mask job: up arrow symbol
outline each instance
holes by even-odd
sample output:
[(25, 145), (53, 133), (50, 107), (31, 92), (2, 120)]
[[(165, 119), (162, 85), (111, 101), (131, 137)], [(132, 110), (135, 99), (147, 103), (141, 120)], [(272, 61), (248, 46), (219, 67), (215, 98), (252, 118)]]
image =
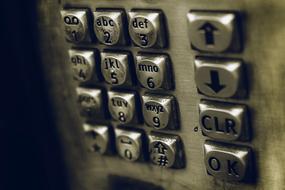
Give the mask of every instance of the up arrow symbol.
[(221, 85), (220, 82), (219, 75), (218, 71), (212, 70), (210, 72), (211, 83), (206, 83), (206, 85), (212, 89), (215, 93), (218, 93), (226, 87), (226, 85)]
[(218, 30), (215, 26), (208, 22), (204, 23), (199, 29), (199, 30), (204, 32), (205, 37), (205, 41), (206, 45), (213, 45), (215, 44), (214, 33), (214, 32)]

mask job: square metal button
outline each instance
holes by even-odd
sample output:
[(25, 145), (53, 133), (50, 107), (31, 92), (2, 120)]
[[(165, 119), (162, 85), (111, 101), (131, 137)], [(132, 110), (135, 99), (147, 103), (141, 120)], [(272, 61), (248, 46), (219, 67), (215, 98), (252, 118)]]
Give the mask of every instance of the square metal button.
[(199, 110), (200, 114), (199, 118), (200, 126), (204, 135), (215, 139), (227, 141), (233, 141), (240, 140), (242, 141), (249, 140), (249, 130), (248, 111), (247, 107), (244, 105), (224, 103), (211, 101), (203, 101), (199, 104)]
[(130, 74), (130, 57), (129, 53), (123, 52), (113, 53), (115, 52), (102, 52), (101, 55), (101, 72), (105, 81), (109, 84), (113, 86), (118, 86), (125, 85), (129, 86), (132, 85), (132, 78)]
[(150, 159), (152, 163), (161, 167), (181, 168), (185, 167), (185, 157), (182, 142), (179, 136), (175, 135), (166, 134), (162, 133), (152, 132), (149, 136), (149, 149)]
[(125, 45), (126, 43), (126, 34), (124, 30), (124, 23), (126, 23), (125, 18), (125, 13), (121, 10), (97, 9), (94, 13), (93, 11), (94, 19), (94, 25), (93, 25), (95, 33), (99, 42), (103, 44), (112, 46), (115, 45)]
[(162, 48), (166, 46), (166, 29), (163, 22), (164, 20), (164, 16), (162, 12), (161, 11), (141, 10), (133, 10), (128, 13), (129, 21), (129, 34), (134, 44), (142, 48), (146, 48), (155, 47)]
[(246, 97), (246, 92), (244, 66), (241, 60), (231, 59), (223, 59), (200, 57), (196, 57), (195, 62), (195, 81), (199, 92), (207, 96), (222, 98), (241, 97)]
[(136, 161), (144, 158), (143, 152), (143, 135), (141, 132), (137, 131), (125, 130), (119, 129), (115, 129), (116, 141), (116, 146), (118, 154), (123, 158), (128, 161)]
[(205, 157), (204, 159), (206, 167), (207, 172), (214, 177), (224, 181), (237, 182), (241, 181), (246, 180), (250, 181), (252, 179), (249, 179), (252, 173), (252, 152), (250, 148), (242, 146), (238, 146), (234, 145), (224, 144), (208, 141), (206, 141), (204, 145), (204, 151)]
[(90, 50), (78, 50), (73, 49), (69, 50), (69, 62), (70, 62), (73, 73), (73, 78), (77, 81), (82, 83), (94, 81), (98, 81), (98, 77), (96, 74), (96, 63), (95, 52)]
[(193, 48), (201, 51), (212, 52), (217, 53), (215, 52), (235, 51), (233, 52), (240, 51), (241, 47), (240, 36), (240, 31), (238, 25), (238, 17), (236, 13), (217, 12), (207, 11), (190, 11), (187, 16), (188, 18), (188, 30), (191, 44)]
[(137, 78), (140, 83), (143, 87), (148, 89), (151, 90), (163, 89), (170, 90), (174, 88), (174, 84), (172, 78), (172, 73), (170, 59), (168, 55), (161, 54), (147, 54), (139, 53), (136, 57), (136, 72)]
[(67, 9), (61, 11), (62, 21), (64, 25), (65, 36), (67, 40), (68, 41), (73, 43), (90, 42), (91, 38), (89, 30), (88, 18), (88, 10), (82, 9)]
[(144, 120), (147, 125), (156, 129), (178, 129), (179, 127), (179, 123), (177, 107), (177, 103), (175, 97), (170, 95), (164, 96), (166, 95), (160, 95), (150, 94), (148, 93), (142, 96), (142, 103)]

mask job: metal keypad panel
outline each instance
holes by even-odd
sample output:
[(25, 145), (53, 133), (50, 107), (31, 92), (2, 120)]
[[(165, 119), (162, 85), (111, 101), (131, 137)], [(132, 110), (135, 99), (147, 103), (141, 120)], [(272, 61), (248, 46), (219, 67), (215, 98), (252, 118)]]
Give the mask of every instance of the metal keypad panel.
[[(182, 140), (178, 135), (162, 133), (149, 132), (150, 127), (155, 131), (179, 130), (180, 128), (178, 103), (175, 96), (165, 90), (174, 90), (174, 85), (170, 55), (163, 52), (155, 53), (148, 51), (141, 51), (134, 53), (130, 51), (118, 49), (105, 49), (101, 50), (95, 49), (90, 50), (80, 47), (81, 48), (69, 50), (70, 58), (74, 72), (74, 79), (80, 82), (77, 87), (79, 110), (85, 123), (83, 127), (85, 134), (88, 148), (91, 152), (95, 152), (104, 155), (115, 152), (126, 161), (135, 162), (146, 162), (153, 163), (161, 167), (182, 169), (186, 165), (184, 157), (184, 152)], [(163, 12), (158, 10), (131, 10), (126, 13), (121, 9), (115, 9), (97, 8), (93, 13), (93, 18), (87, 18), (87, 22), (93, 21), (93, 25), (92, 29), (97, 39), (96, 43), (106, 46), (127, 46), (129, 41), (126, 37), (128, 32), (133, 45), (143, 49), (152, 47), (157, 48), (163, 48), (167, 45), (165, 21)], [(144, 93), (146, 89), (156, 93)], [(128, 24), (125, 20), (128, 14)], [(114, 135), (111, 134), (114, 129)], [(116, 149), (112, 150), (112, 146)]]
[[(179, 63), (172, 62), (168, 40), (168, 33), (167, 24), (163, 10), (149, 9), (112, 9), (98, 7), (93, 11), (93, 15), (86, 17), (85, 23), (93, 22), (92, 28), (86, 28), (86, 31), (92, 30), (97, 38), (96, 42), (89, 41), (94, 50), (88, 50), (86, 46), (81, 46), (80, 50), (70, 49), (70, 58), (74, 72), (74, 78), (80, 81), (78, 89), (80, 108), (85, 124), (86, 137), (91, 139), (91, 150), (103, 154), (107, 151), (104, 145), (115, 141), (115, 147), (117, 154), (125, 160), (132, 162), (144, 162), (166, 168), (187, 169), (183, 141), (186, 135), (181, 133), (187, 127), (191, 128), (193, 126), (182, 126), (180, 119), (179, 101), (175, 96), (180, 93), (184, 91), (178, 88), (178, 93), (174, 87), (185, 88), (175, 84), (174, 71)], [(207, 140), (203, 143), (204, 151), (204, 164), (208, 174), (222, 181), (231, 182), (243, 181), (251, 172), (251, 159), (253, 152), (250, 148), (237, 144), (241, 142), (250, 143), (249, 109), (246, 105), (232, 101), (248, 98), (246, 75), (247, 64), (241, 59), (232, 58), (227, 53), (240, 53), (242, 41), (240, 31), (240, 25), (239, 14), (235, 12), (196, 10), (188, 10), (185, 14), (185, 23), (188, 23), (188, 33), (191, 45), (190, 49), (194, 50), (193, 62), (188, 61), (194, 68), (193, 76), (187, 76), (195, 81), (198, 93), (204, 97), (197, 106), (202, 138), (211, 138), (212, 142)], [(115, 135), (105, 139), (111, 128), (115, 131)], [(76, 46), (78, 41), (67, 39)], [(96, 146), (92, 146), (92, 137), (95, 142)], [(200, 131), (195, 126), (194, 132)], [(227, 99), (226, 103), (222, 101), (225, 97)], [(223, 144), (229, 141), (233, 144)], [(85, 85), (86, 81), (92, 82)], [(110, 119), (105, 111), (109, 113)], [(97, 56), (94, 52), (99, 52)], [(84, 73), (83, 77), (79, 73)]]

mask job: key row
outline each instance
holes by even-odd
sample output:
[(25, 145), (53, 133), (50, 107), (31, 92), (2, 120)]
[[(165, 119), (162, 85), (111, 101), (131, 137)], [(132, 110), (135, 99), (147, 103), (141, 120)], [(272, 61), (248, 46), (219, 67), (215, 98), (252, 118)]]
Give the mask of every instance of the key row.
[[(99, 126), (95, 125), (85, 124), (84, 128), (88, 149), (92, 152), (98, 153), (103, 155), (107, 154), (111, 155), (117, 152), (119, 156), (128, 161), (140, 161), (145, 162), (149, 161), (154, 164), (162, 167), (173, 168), (184, 168), (186, 165), (183, 144), (180, 137), (176, 135), (153, 132), (146, 136), (143, 131), (135, 130), (133, 129), (121, 128), (113, 130), (111, 127), (102, 125)], [(204, 145), (204, 161), (207, 173), (222, 180), (229, 181), (241, 181), (248, 178), (244, 177), (253, 173), (252, 151), (250, 147), (218, 143), (210, 141), (206, 141)]]
[[(163, 12), (159, 10), (133, 9), (126, 14), (124, 10), (120, 9), (101, 9), (99, 8), (90, 15), (89, 9), (66, 9), (61, 11), (62, 19), (64, 25), (65, 35), (67, 40), (74, 43), (90, 42), (94, 41), (95, 36), (100, 43), (110, 46), (117, 45), (125, 45), (129, 44), (129, 35), (134, 45), (144, 48), (151, 48), (149, 47), (163, 48), (167, 47), (167, 35), (166, 20)], [(196, 50), (208, 52), (222, 52), (229, 51), (236, 52), (240, 51), (242, 47), (241, 42), (241, 23), (240, 14), (235, 12), (215, 11), (193, 10), (187, 13), (188, 30), (192, 48)], [(89, 29), (93, 27), (93, 31)]]
[(147, 93), (140, 97), (134, 92), (128, 92), (108, 91), (106, 95), (102, 89), (90, 89), (78, 87), (80, 88), (77, 88), (78, 100), (81, 115), (86, 118), (87, 121), (99, 122), (103, 121), (108, 118), (108, 115), (111, 115), (112, 119), (120, 124), (127, 124), (131, 123), (133, 124), (142, 122), (141, 111), (146, 125), (155, 129), (179, 129), (179, 112), (176, 99), (173, 95), (163, 95), (153, 94)]
[(134, 62), (131, 53), (122, 51), (121, 52), (105, 51), (101, 52), (100, 54), (93, 50), (84, 50), (70, 49), (69, 54), (70, 62), (72, 66), (73, 76), (78, 82), (87, 83), (97, 82), (103, 80), (108, 84), (114, 86), (130, 86), (135, 85), (137, 80), (138, 80), (141, 86), (150, 90), (162, 89), (171, 90), (174, 88), (174, 84), (172, 74), (170, 57), (166, 54), (139, 53), (135, 56), (135, 60)]

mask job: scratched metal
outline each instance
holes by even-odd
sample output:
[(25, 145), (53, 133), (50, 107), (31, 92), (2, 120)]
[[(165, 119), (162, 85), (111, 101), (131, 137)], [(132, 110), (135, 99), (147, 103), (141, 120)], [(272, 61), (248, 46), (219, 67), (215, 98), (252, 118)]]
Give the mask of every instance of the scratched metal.
[[(285, 188), (285, 168), (284, 164), (285, 156), (285, 119), (285, 92), (283, 88), (285, 84), (285, 68), (284, 64), (285, 56), (284, 50), (285, 46), (285, 3), (280, 0), (241, 0), (237, 1), (223, 0), (167, 0), (161, 1), (153, 0), (38, 0), (39, 20), (39, 31), (41, 35), (42, 50), (42, 60), (46, 81), (50, 88), (46, 90), (53, 102), (54, 116), (57, 122), (57, 130), (61, 140), (61, 146), (64, 154), (67, 171), (70, 181), (70, 189), (77, 190), (107, 189), (108, 184), (107, 177), (110, 174), (133, 177), (160, 185), (169, 190), (200, 189), (205, 190), (220, 189), (243, 190), (264, 189), (279, 190)], [(134, 163), (127, 162), (117, 156), (99, 156), (89, 155), (84, 146), (83, 132), (79, 113), (76, 109), (75, 84), (72, 80), (71, 67), (67, 64), (68, 56), (67, 51), (70, 45), (64, 41), (63, 29), (60, 19), (60, 11), (64, 5), (70, 5), (82, 7), (88, 7), (92, 10), (99, 7), (123, 8), (127, 10), (134, 8), (147, 8), (163, 10), (167, 18), (169, 38), (169, 48), (161, 50), (150, 50), (154, 52), (166, 52), (171, 56), (176, 88), (171, 94), (175, 95), (179, 103), (181, 119), (181, 130), (174, 132), (182, 138), (186, 155), (186, 169), (171, 169), (159, 168), (149, 163), (138, 162)], [(229, 99), (224, 101), (245, 103), (250, 107), (253, 138), (249, 143), (241, 143), (251, 146), (255, 153), (255, 162), (257, 174), (256, 181), (248, 184), (242, 183), (228, 183), (219, 181), (206, 174), (203, 158), (203, 144), (205, 139), (200, 132), (195, 132), (194, 128), (198, 125), (198, 103), (202, 96), (198, 95), (194, 83), (194, 76), (193, 57), (198, 54), (191, 50), (188, 40), (187, 32), (186, 15), (190, 9), (215, 10), (227, 10), (242, 11), (244, 19), (244, 51), (239, 54), (217, 54), (217, 56), (226, 57), (243, 58), (246, 64), (248, 77), (249, 97), (244, 100)], [(141, 49), (128, 46), (120, 48), (136, 53)], [(106, 46), (100, 45), (87, 45), (82, 47), (95, 47), (101, 50)], [(148, 127), (142, 126), (146, 131), (150, 131)], [(145, 90), (139, 90), (140, 94)]]

